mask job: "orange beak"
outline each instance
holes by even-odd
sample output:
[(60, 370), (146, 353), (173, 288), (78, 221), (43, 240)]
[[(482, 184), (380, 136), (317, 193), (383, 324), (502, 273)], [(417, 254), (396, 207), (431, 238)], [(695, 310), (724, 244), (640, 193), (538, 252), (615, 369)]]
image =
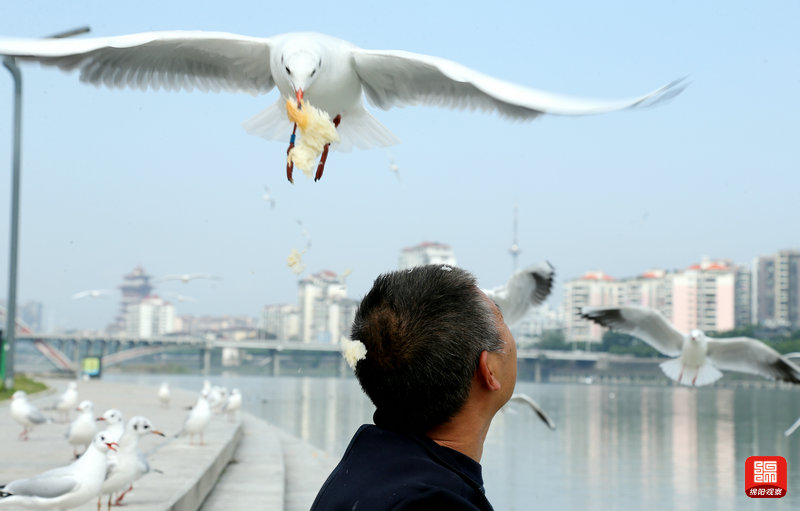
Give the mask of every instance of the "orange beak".
[(152, 430), (151, 433), (154, 434), (164, 437), (166, 436), (163, 432), (156, 430)]
[(304, 93), (302, 89), (298, 89), (296, 92), (296, 97), (298, 105), (298, 108), (300, 108), (302, 103)]
[(106, 443), (110, 450), (117, 451), (116, 447), (118, 447), (118, 443), (116, 442)]

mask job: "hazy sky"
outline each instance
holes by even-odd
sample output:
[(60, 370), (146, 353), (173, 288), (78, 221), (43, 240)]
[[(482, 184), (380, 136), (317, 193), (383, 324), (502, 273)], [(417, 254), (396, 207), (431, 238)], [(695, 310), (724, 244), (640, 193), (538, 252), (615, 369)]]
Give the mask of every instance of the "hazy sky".
[[(301, 219), (313, 242), (304, 259), (308, 272), (351, 269), (349, 295), (360, 298), (378, 273), (396, 268), (399, 250), (426, 240), (451, 244), (461, 266), (474, 272), (484, 287), (499, 285), (510, 275), (513, 203), (519, 204), (520, 264), (551, 260), (560, 283), (596, 268), (621, 278), (652, 268), (681, 269), (707, 256), (747, 263), (755, 256), (799, 247), (800, 150), (797, 125), (800, 116), (799, 3), (793, 0), (705, 2), (461, 2), (456, 10), (442, 2), (369, 2), (142, 1), (2, 2), (0, 35), (41, 36), (88, 24), (95, 36), (175, 29), (217, 30), (259, 36), (305, 30), (329, 33), (366, 48), (407, 50), (448, 58), (496, 77), (552, 92), (599, 98), (626, 98), (644, 93), (685, 75), (692, 83), (682, 95), (656, 108), (586, 117), (542, 117), (531, 123), (509, 122), (495, 115), (421, 107), (372, 112), (403, 141), (394, 148), (331, 154), (322, 181), (315, 183), (298, 172), (293, 186), (284, 179), (285, 144), (246, 135), (241, 123), (276, 100), (277, 92), (263, 96), (106, 90), (80, 84), (77, 76), (34, 64), (23, 64), (24, 98), (19, 301), (42, 300), (48, 322), (64, 328), (103, 328), (118, 309), (117, 298), (70, 301), (71, 294), (85, 289), (117, 287), (123, 274), (140, 264), (152, 275), (208, 271), (224, 280), (163, 284), (158, 291), (176, 291), (199, 301), (177, 304), (178, 314), (257, 314), (265, 303), (296, 303), (297, 279), (285, 262), (291, 250), (306, 243), (296, 220)], [(0, 231), (0, 296), (7, 293), (11, 149), (12, 81), (5, 70), (0, 78), (0, 166)], [(389, 154), (400, 167), (400, 182), (390, 170)], [(276, 207), (263, 200), (265, 185), (270, 187)], [(550, 301), (562, 301), (560, 285)]]

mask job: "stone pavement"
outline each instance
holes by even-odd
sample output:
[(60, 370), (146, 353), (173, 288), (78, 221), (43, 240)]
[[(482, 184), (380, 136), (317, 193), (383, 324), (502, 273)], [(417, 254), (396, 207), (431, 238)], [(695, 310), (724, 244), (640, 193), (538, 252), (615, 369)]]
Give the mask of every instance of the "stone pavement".
[[(78, 383), (80, 399), (91, 399), (98, 417), (108, 408), (120, 408), (127, 419), (139, 414), (150, 419), (156, 428), (167, 434), (166, 439), (152, 435), (141, 439), (140, 448), (149, 455), (150, 465), (162, 473), (151, 473), (138, 480), (124, 501), (126, 510), (198, 510), (258, 509), (269, 511), (299, 511), (308, 509), (321, 485), (338, 460), (261, 420), (246, 413), (232, 421), (223, 416), (213, 416), (205, 435), (205, 445), (190, 445), (187, 437), (174, 438), (196, 398), (195, 393), (173, 388), (170, 408), (161, 408), (154, 387), (92, 380)], [(22, 428), (11, 418), (7, 402), (0, 405), (0, 483), (34, 475), (45, 470), (70, 463), (72, 448), (64, 437), (68, 424), (55, 423), (38, 426), (31, 434), (28, 442), (16, 438)], [(55, 419), (57, 412), (46, 410), (66, 387), (67, 380), (47, 381), (54, 391), (33, 395), (30, 400)], [(92, 501), (76, 509), (96, 510), (96, 502)]]

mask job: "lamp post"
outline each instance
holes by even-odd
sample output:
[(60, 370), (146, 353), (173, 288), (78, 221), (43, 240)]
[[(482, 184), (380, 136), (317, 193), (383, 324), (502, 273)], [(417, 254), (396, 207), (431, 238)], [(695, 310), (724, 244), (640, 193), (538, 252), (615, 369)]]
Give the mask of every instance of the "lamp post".
[[(6, 315), (6, 325), (3, 345), (4, 357), (2, 357), (5, 388), (11, 389), (14, 383), (14, 367), (16, 320), (17, 275), (18, 243), (20, 171), (21, 157), (21, 139), (22, 77), (15, 58), (6, 56), (3, 60), (3, 64), (10, 72), (14, 81), (13, 144), (12, 169), (12, 186), (9, 269), (9, 282)], [(63, 38), (85, 33), (89, 31), (89, 27), (81, 27), (53, 35), (48, 38)]]

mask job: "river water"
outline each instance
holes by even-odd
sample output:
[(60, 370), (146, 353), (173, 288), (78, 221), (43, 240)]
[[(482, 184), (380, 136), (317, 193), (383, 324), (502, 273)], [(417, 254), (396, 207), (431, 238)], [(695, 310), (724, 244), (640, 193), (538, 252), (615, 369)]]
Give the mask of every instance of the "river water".
[[(787, 439), (782, 433), (800, 414), (800, 393), (792, 389), (747, 388), (592, 385), (518, 382), (516, 390), (534, 397), (557, 423), (557, 431), (549, 431), (528, 407), (513, 405), (497, 416), (488, 435), (482, 461), (487, 494), (496, 510), (560, 509), (581, 510), (643, 509), (649, 511), (686, 510), (779, 510), (800, 509), (800, 434), (800, 430)], [(242, 390), (247, 411), (334, 455), (341, 455), (358, 426), (371, 421), (373, 408), (353, 378), (211, 376), (212, 383)], [(751, 499), (744, 494), (744, 469), (746, 457), (778, 455), (788, 459), (788, 495), (781, 499)], [(154, 385), (166, 380), (176, 387), (200, 390), (203, 378), (199, 376), (125, 375), (106, 375), (107, 379)]]

